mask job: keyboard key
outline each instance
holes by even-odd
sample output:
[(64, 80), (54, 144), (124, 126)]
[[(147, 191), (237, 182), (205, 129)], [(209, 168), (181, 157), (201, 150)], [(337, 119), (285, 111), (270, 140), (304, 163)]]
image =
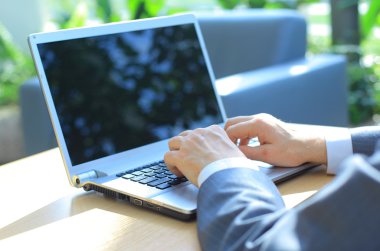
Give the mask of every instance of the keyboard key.
[(117, 177), (121, 177), (126, 174), (123, 172), (116, 174)]
[(122, 176), (122, 178), (129, 179), (133, 178), (134, 177), (136, 176), (132, 174), (124, 174), (126, 175)]
[(156, 186), (166, 182), (170, 181), (172, 180), (166, 177), (164, 178), (162, 178), (158, 180), (148, 183), (148, 186)]
[(141, 172), (148, 173), (153, 171), (153, 169), (149, 168), (145, 168), (141, 170)]
[(157, 165), (152, 166), (150, 168), (154, 170), (162, 169), (161, 168), (161, 167)]
[(133, 181), (139, 181), (147, 177), (143, 175), (139, 175), (141, 176), (137, 176), (133, 178), (130, 179)]
[(181, 183), (181, 181), (182, 183), (181, 178), (180, 178), (176, 177), (178, 178), (172, 180), (169, 182), (168, 183), (174, 186), (175, 185), (177, 185)]
[(168, 176), (163, 173), (159, 173), (161, 174), (158, 174), (154, 177), (161, 178), (167, 177)]
[(156, 187), (156, 188), (161, 189), (165, 189), (171, 187), (171, 185), (167, 183), (162, 183), (164, 184), (161, 184), (157, 186)]
[(138, 170), (136, 169), (133, 169), (129, 170), (124, 173), (129, 174), (130, 174)]
[(148, 173), (144, 173), (145, 176), (151, 177), (156, 175), (156, 173), (152, 172)]
[(131, 180), (131, 181), (138, 182), (142, 184), (146, 184), (153, 187), (157, 187), (160, 189), (165, 189), (171, 186), (170, 181), (174, 184), (179, 184), (181, 180), (168, 170), (167, 166), (163, 160), (159, 161), (153, 162), (152, 163), (145, 165), (116, 174), (116, 176)]
[(153, 181), (157, 180), (157, 178), (155, 177), (146, 177), (146, 178), (139, 181), (139, 183), (144, 184), (146, 184)]

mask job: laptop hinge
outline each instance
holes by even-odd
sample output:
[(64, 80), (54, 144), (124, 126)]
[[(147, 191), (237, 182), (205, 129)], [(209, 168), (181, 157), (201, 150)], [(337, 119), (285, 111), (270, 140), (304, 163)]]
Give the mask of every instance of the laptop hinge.
[(82, 187), (84, 183), (88, 182), (88, 181), (96, 179), (101, 177), (105, 177), (106, 175), (105, 173), (98, 171), (94, 170), (90, 170), (86, 172), (85, 172), (75, 175), (72, 177), (74, 185), (77, 187)]

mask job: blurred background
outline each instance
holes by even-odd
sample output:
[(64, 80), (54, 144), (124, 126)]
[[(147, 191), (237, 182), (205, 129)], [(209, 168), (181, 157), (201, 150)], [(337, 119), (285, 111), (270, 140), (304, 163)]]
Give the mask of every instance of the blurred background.
[(22, 83), (36, 75), (33, 63), (29, 51), (26, 38), (31, 33), (84, 26), (90, 26), (104, 23), (143, 18), (191, 11), (196, 12), (212, 11), (217, 12), (226, 9), (244, 9), (255, 8), (278, 9), (295, 9), (304, 15), (308, 22), (308, 54), (333, 53), (345, 55), (348, 61), (347, 73), (350, 92), (347, 104), (349, 108), (350, 124), (354, 126), (365, 124), (373, 124), (379, 122), (380, 103), (380, 0), (374, 0), (199, 0), (74, 0), (16, 0), (10, 1), (0, 0), (1, 5), (0, 14), (0, 165), (25, 156), (19, 105), (19, 89)]

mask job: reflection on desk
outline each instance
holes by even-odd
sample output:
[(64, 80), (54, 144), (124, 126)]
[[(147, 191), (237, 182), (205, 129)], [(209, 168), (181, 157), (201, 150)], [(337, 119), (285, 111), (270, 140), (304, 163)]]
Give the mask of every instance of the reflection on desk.
[[(58, 149), (54, 149), (49, 151), (5, 165), (0, 168), (0, 189), (1, 193), (0, 220), (0, 250), (66, 250), (71, 249), (80, 250), (180, 250), (200, 250), (196, 229), (196, 222), (183, 222), (146, 210), (132, 206), (127, 203), (102, 196), (94, 192), (84, 192), (83, 190), (70, 187)], [(279, 189), (282, 194), (287, 207), (292, 207), (309, 197), (330, 181), (332, 177), (326, 175), (323, 167), (319, 167), (303, 175), (279, 185)]]

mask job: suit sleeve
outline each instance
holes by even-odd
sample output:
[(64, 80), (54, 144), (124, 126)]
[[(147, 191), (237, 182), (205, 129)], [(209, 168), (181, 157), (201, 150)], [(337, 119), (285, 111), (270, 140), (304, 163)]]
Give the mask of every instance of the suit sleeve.
[(358, 153), (370, 156), (372, 155), (376, 146), (377, 141), (380, 140), (380, 126), (370, 126), (366, 127), (360, 127), (352, 129), (350, 129), (351, 137), (352, 141), (353, 153)]
[[(311, 198), (290, 210), (285, 209), (279, 192), (270, 180), (263, 174), (257, 171), (243, 168), (228, 169), (215, 173), (204, 182), (200, 189), (198, 199), (198, 229), (199, 239), (203, 250), (332, 250), (380, 250), (380, 240), (378, 236), (380, 221), (380, 171), (363, 158), (359, 156), (354, 156), (342, 164), (346, 166), (343, 172), (329, 185)], [(380, 156), (370, 161), (377, 163), (376, 159), (380, 161)]]

